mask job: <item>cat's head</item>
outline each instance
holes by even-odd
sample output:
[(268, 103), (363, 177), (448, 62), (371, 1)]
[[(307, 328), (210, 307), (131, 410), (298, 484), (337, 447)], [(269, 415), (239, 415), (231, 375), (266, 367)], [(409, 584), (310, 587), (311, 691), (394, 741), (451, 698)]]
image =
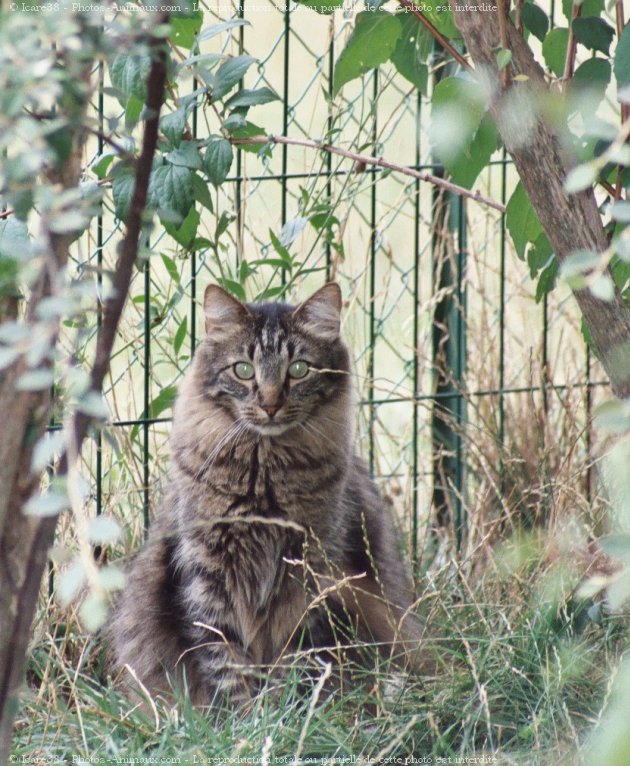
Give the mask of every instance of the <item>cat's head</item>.
[(304, 423), (306, 429), (310, 419), (333, 403), (343, 399), (347, 404), (347, 395), (350, 390), (350, 365), (348, 352), (340, 337), (341, 290), (336, 283), (328, 283), (297, 307), (279, 302), (244, 304), (218, 286), (211, 285), (206, 289), (204, 304), (207, 336), (198, 353), (199, 382), (203, 390), (203, 396), (229, 413), (234, 420), (265, 436), (275, 436)]

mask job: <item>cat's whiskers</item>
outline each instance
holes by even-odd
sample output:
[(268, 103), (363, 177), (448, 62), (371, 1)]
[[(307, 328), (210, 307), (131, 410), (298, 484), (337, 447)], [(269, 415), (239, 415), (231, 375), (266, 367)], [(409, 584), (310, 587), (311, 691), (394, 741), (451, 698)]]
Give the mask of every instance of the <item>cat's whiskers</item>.
[(204, 461), (197, 473), (194, 480), (198, 480), (201, 475), (206, 472), (223, 449), (232, 439), (241, 435), (247, 428), (247, 424), (241, 419), (237, 419), (230, 427), (217, 443)]

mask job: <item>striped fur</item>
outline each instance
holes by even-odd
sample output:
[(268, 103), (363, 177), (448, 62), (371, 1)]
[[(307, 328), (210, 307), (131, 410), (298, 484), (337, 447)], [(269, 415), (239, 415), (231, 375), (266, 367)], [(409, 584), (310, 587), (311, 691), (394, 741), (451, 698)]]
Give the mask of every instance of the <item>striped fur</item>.
[[(341, 296), (338, 285), (327, 284), (297, 308), (281, 303), (241, 304), (217, 286), (207, 288), (205, 302), (207, 334), (180, 389), (174, 413), (169, 483), (146, 544), (132, 565), (126, 588), (115, 608), (108, 630), (115, 669), (129, 667), (150, 693), (166, 692), (172, 683), (185, 683), (194, 704), (210, 704), (218, 690), (240, 699), (253, 689), (249, 665), (269, 666), (299, 646), (330, 646), (353, 627), (363, 639), (375, 639), (392, 651), (406, 647), (408, 657), (419, 649), (420, 626), (406, 613), (411, 603), (411, 586), (402, 564), (390, 514), (353, 447), (353, 399), (348, 352), (339, 335)], [(302, 379), (291, 379), (287, 369), (294, 360), (307, 360), (310, 372)], [(240, 380), (233, 365), (244, 361), (254, 366), (255, 378)]]

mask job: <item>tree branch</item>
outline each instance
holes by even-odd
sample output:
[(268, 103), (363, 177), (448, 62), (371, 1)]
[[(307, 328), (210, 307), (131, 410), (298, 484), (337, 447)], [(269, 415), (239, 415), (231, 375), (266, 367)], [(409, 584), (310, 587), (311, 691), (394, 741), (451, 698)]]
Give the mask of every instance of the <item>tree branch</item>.
[(424, 15), (411, 0), (398, 0), (399, 3), (406, 8), (408, 12), (412, 13), (419, 21), (431, 34), (436, 41), (467, 71), (472, 71), (472, 67), (464, 57), (452, 44)]
[[(104, 302), (101, 327), (97, 337), (95, 357), (90, 376), (91, 390), (100, 394), (107, 373), (120, 319), (128, 294), (139, 245), (153, 160), (157, 145), (160, 113), (163, 103), (167, 76), (166, 53), (161, 40), (152, 40), (153, 58), (147, 82), (147, 94), (146, 109), (149, 115), (146, 121), (142, 149), (136, 165), (137, 169), (134, 190), (126, 222), (126, 233), (118, 247), (118, 260), (112, 279), (113, 294)], [(87, 433), (91, 418), (83, 412), (76, 412), (73, 422), (71, 435), (77, 455)], [(64, 456), (60, 470), (67, 471), (67, 456)], [(164, 17), (159, 23), (166, 22)]]
[(476, 201), (482, 204), (495, 209), (501, 213), (505, 213), (505, 206), (493, 199), (483, 195), (478, 191), (472, 191), (431, 174), (423, 172), (385, 160), (384, 158), (365, 155), (342, 149), (333, 145), (306, 139), (295, 139), (279, 135), (271, 135), (237, 139), (230, 139), (233, 145), (246, 145), (272, 143), (301, 146), (318, 150), (350, 159), (357, 163), (385, 168), (419, 180), (427, 182), (453, 193)]

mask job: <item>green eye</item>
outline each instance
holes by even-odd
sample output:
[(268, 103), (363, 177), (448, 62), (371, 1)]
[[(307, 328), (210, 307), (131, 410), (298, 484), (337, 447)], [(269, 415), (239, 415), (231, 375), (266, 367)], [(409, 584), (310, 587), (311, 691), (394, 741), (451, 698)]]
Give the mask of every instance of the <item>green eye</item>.
[(233, 367), (236, 377), (242, 380), (251, 380), (254, 376), (254, 368), (252, 364), (248, 362), (237, 362)]
[(309, 370), (309, 366), (307, 362), (302, 360), (292, 362), (289, 366), (288, 369), (289, 378), (298, 379), (304, 378), (308, 374)]

